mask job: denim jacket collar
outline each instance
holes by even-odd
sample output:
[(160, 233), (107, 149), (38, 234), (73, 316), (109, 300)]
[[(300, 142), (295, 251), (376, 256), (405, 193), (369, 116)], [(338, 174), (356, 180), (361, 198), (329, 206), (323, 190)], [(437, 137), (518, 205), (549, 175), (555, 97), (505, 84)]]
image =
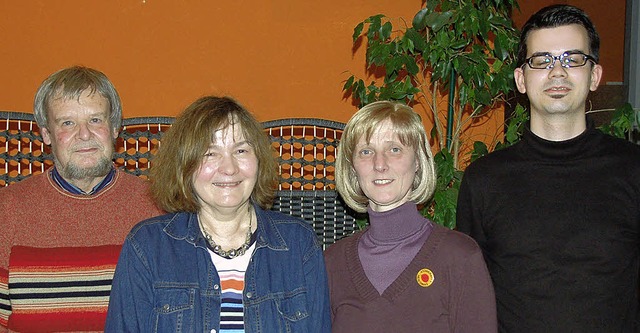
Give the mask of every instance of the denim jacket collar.
[[(206, 248), (206, 241), (200, 229), (196, 213), (181, 212), (174, 215), (171, 220), (163, 230), (166, 234), (175, 239), (180, 240), (184, 240), (198, 247)], [(256, 248), (265, 247), (275, 251), (287, 251), (288, 247), (284, 239), (271, 219), (260, 207), (254, 204), (254, 209), (256, 213), (257, 221), (257, 229)], [(186, 224), (177, 222), (185, 219), (188, 220)]]

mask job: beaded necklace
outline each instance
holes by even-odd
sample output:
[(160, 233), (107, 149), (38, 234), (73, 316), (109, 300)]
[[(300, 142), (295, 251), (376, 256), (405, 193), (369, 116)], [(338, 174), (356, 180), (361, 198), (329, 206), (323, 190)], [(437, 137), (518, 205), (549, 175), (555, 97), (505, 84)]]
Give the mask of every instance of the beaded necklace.
[(239, 256), (244, 255), (251, 245), (252, 233), (251, 229), (252, 225), (253, 215), (254, 214), (250, 213), (249, 229), (248, 230), (245, 242), (239, 247), (235, 249), (227, 250), (229, 251), (222, 250), (221, 246), (215, 243), (212, 236), (206, 231), (198, 215), (198, 221), (200, 228), (203, 232), (204, 236), (208, 243), (211, 250), (218, 255), (226, 259), (232, 259)]

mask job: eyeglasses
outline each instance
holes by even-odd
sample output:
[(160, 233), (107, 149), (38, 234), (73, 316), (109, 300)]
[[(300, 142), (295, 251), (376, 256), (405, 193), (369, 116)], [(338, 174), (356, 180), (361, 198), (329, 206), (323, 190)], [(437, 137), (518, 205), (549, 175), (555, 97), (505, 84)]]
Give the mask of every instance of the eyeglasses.
[(591, 56), (579, 51), (569, 51), (571, 52), (566, 52), (558, 56), (554, 56), (549, 53), (531, 56), (525, 60), (525, 63), (529, 65), (530, 68), (535, 69), (550, 69), (554, 68), (555, 62), (558, 59), (562, 67), (569, 68), (582, 67), (590, 60), (597, 63), (594, 57)]

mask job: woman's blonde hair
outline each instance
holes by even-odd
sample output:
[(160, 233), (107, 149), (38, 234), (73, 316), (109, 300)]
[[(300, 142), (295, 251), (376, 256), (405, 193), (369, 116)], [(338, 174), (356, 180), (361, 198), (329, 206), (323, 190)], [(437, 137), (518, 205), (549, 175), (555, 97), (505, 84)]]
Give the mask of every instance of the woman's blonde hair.
[(270, 140), (259, 122), (245, 109), (234, 100), (228, 97), (207, 96), (197, 100), (189, 106), (176, 118), (175, 122), (162, 138), (160, 147), (150, 169), (151, 189), (152, 194), (159, 206), (168, 212), (198, 212), (201, 208), (193, 186), (193, 175), (200, 167), (205, 154), (211, 143), (215, 131), (230, 128), (235, 124), (239, 125), (247, 142), (254, 148), (258, 161), (257, 181), (251, 195), (251, 200), (266, 210), (272, 206), (275, 193), (275, 189), (278, 179), (276, 162)]
[(435, 190), (436, 182), (436, 174), (434, 161), (427, 137), (421, 118), (411, 107), (397, 102), (385, 101), (378, 101), (367, 105), (356, 112), (347, 123), (339, 143), (336, 161), (336, 187), (346, 204), (357, 212), (366, 212), (369, 200), (362, 191), (353, 164), (353, 158), (356, 146), (362, 137), (368, 142), (373, 134), (383, 122), (389, 120), (400, 142), (404, 145), (415, 149), (418, 165), (418, 169), (416, 173), (410, 195), (409, 200), (419, 204), (426, 202), (431, 198)]

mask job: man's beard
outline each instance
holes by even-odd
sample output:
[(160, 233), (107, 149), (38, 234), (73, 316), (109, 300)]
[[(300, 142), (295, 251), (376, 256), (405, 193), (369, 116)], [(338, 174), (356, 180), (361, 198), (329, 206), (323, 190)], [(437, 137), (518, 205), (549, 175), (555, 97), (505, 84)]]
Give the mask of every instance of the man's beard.
[[(81, 179), (98, 177), (102, 177), (106, 176), (111, 169), (113, 164), (111, 160), (105, 157), (101, 157), (94, 166), (88, 167), (80, 167), (73, 163), (69, 163), (63, 167), (58, 170), (64, 178), (73, 179)], [(61, 165), (55, 161), (55, 165), (58, 166)]]

